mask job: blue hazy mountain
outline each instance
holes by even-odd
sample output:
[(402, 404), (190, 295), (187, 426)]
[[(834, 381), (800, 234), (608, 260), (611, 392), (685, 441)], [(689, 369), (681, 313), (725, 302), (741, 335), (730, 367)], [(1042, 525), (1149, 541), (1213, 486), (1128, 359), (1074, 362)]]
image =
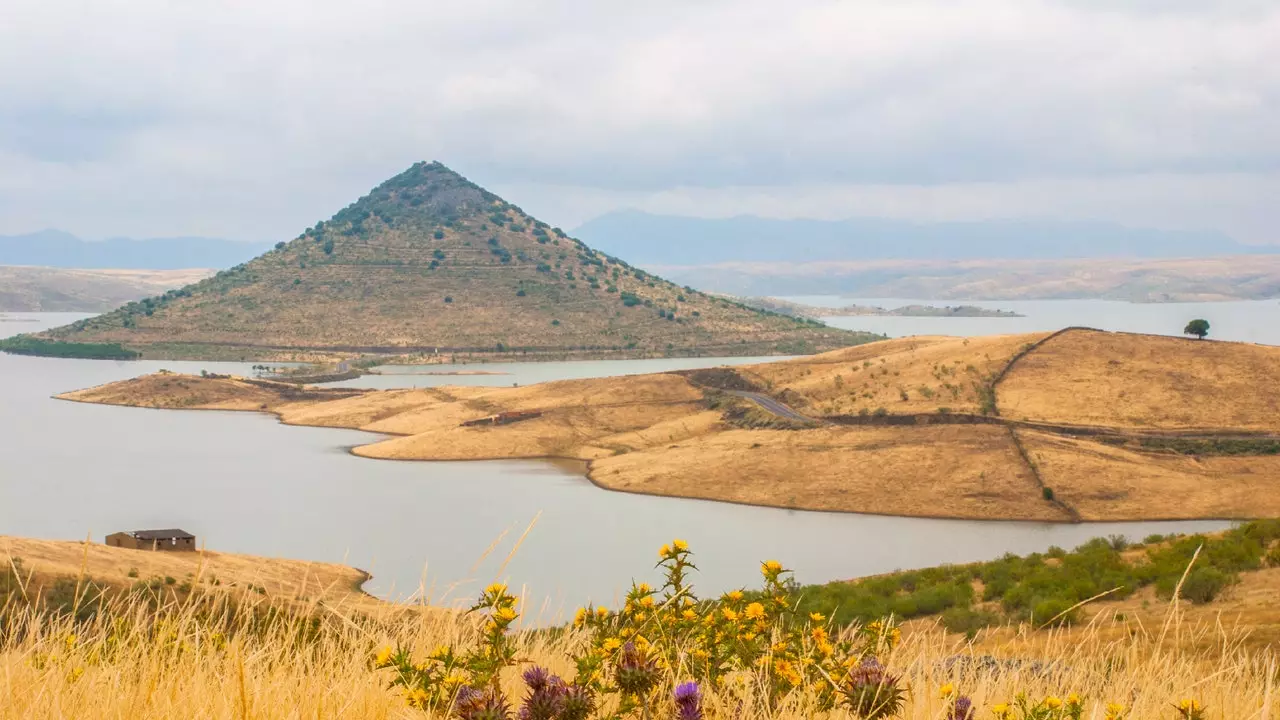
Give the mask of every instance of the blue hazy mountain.
[(890, 219), (862, 218), (834, 221), (802, 219), (771, 219), (749, 216), (715, 219), (660, 215), (628, 210), (608, 213), (579, 226), (574, 234), (595, 247), (640, 265), (700, 265), (732, 261), (766, 261), (797, 262), (834, 260), (926, 259), (931, 260), (1104, 258), (1108, 257), (1157, 258), (1244, 254), (1280, 250), (1244, 245), (1221, 233), (1209, 231), (1176, 231), (1128, 227), (1111, 223), (1040, 220), (1000, 220), (924, 223)]
[(46, 230), (23, 235), (0, 236), (0, 265), (31, 265), (64, 268), (128, 269), (145, 269), (228, 268), (244, 262), (260, 254), (270, 247), (267, 243), (240, 242), (213, 238), (191, 237), (155, 238), (138, 240), (126, 238), (116, 238), (100, 241), (87, 241), (60, 230)]

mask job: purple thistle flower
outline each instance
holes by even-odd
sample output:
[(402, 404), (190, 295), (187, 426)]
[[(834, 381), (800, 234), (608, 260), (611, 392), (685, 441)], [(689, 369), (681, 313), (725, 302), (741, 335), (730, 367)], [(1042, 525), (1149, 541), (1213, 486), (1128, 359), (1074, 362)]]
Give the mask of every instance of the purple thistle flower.
[(677, 720), (702, 720), (701, 698), (698, 683), (691, 681), (677, 685), (674, 693), (677, 710)]
[(839, 689), (845, 703), (854, 714), (867, 720), (878, 720), (897, 714), (903, 703), (905, 694), (900, 685), (900, 678), (889, 673), (879, 661), (874, 658), (868, 658), (850, 670)]
[(505, 699), (501, 694), (490, 688), (481, 690), (469, 687), (464, 687), (459, 690), (455, 699), (453, 709), (456, 716), (461, 720), (510, 720), (510, 709)]
[(622, 646), (615, 664), (615, 674), (618, 687), (625, 692), (633, 695), (640, 696), (646, 694), (657, 683), (658, 677), (656, 662), (648, 657), (647, 653), (637, 647), (631, 642), (627, 642)]
[(531, 690), (538, 691), (543, 689), (547, 684), (552, 676), (546, 669), (539, 666), (534, 666), (527, 669), (522, 673), (522, 677), (526, 684)]
[(975, 712), (970, 698), (962, 695), (956, 698), (948, 715), (946, 720), (974, 720)]
[(526, 670), (522, 676), (530, 690), (523, 703), (518, 715), (519, 720), (557, 720), (563, 711), (566, 702), (567, 686), (558, 676), (552, 675), (543, 668), (535, 666)]
[(566, 688), (560, 713), (558, 720), (587, 720), (595, 710), (595, 698), (590, 688), (578, 685), (571, 685)]

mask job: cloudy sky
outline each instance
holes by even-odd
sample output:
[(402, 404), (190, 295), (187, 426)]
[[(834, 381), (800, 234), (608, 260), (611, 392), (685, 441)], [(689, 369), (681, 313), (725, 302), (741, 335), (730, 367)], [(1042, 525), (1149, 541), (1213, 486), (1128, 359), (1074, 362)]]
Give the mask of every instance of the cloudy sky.
[(914, 0), (803, 2), (740, 0), (650, 0), (641, 3), (525, 0), (257, 0), (209, 2), (198, 0), (6, 0), (0, 18), (0, 234), (57, 226), (86, 237), (203, 235), (267, 241), (292, 236), (419, 159), (437, 159), (553, 223), (569, 227), (616, 207), (712, 216), (747, 213), (781, 217), (887, 216), (922, 219), (1037, 217), (1107, 219), (1139, 225), (1223, 230), (1246, 242), (1280, 242), (1280, 3), (1270, 0)]

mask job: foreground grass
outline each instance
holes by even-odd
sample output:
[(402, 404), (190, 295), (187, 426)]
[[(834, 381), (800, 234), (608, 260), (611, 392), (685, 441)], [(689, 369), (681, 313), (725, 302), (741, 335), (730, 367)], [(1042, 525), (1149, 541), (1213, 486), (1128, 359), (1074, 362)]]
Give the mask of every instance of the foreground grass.
[[(90, 717), (151, 718), (337, 718), (505, 717), (497, 715), (461, 715), (446, 704), (428, 703), (423, 688), (442, 691), (452, 701), (491, 668), (494, 678), (482, 687), (500, 690), (514, 707), (530, 692), (520, 674), (534, 665), (596, 690), (596, 717), (684, 718), (672, 697), (677, 684), (699, 682), (698, 717), (745, 718), (869, 717), (847, 703), (848, 679), (810, 672), (813, 666), (859, 668), (874, 658), (904, 691), (901, 704), (881, 716), (919, 719), (1024, 717), (1001, 710), (1021, 696), (1044, 718), (1157, 718), (1270, 719), (1276, 717), (1277, 658), (1273, 649), (1249, 649), (1243, 633), (1220, 623), (1186, 624), (1176, 601), (1159, 632), (1117, 637), (1100, 626), (1039, 630), (1023, 624), (1000, 646), (983, 650), (934, 624), (898, 635), (890, 623), (836, 627), (822, 616), (792, 613), (787, 607), (753, 610), (750, 595), (727, 594), (716, 600), (697, 600), (680, 577), (672, 588), (670, 570), (680, 554), (664, 547), (668, 584), (657, 590), (637, 584), (624, 608), (584, 613), (568, 628), (521, 628), (516, 601), (498, 584), (486, 590), (473, 614), (402, 605), (358, 606), (315, 600), (306, 603), (218, 589), (181, 593), (167, 587), (104, 595), (82, 581), (61, 609), (24, 594), (23, 577), (9, 571), (10, 596), (0, 609), (0, 719)], [(616, 690), (626, 683), (620, 638), (648, 653), (644, 689), (630, 694)], [(763, 599), (778, 599), (785, 570), (765, 563)], [(956, 715), (960, 696), (973, 701), (973, 714)], [(782, 669), (778, 659), (797, 651), (795, 670)], [(682, 606), (692, 613), (688, 626), (676, 614)], [(709, 648), (717, 668), (708, 667), (701, 652)], [(445, 679), (445, 657), (473, 658), (448, 662), (451, 680)], [(594, 664), (599, 672), (584, 678), (580, 670)]]

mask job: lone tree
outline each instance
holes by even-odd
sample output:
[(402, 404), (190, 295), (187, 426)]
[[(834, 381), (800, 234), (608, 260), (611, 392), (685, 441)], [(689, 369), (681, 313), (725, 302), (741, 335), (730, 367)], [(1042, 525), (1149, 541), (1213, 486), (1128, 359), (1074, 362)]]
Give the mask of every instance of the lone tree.
[(1210, 326), (1209, 321), (1202, 319), (1194, 319), (1188, 323), (1184, 330), (1184, 334), (1193, 335), (1197, 336), (1201, 340), (1205, 338), (1209, 332)]

